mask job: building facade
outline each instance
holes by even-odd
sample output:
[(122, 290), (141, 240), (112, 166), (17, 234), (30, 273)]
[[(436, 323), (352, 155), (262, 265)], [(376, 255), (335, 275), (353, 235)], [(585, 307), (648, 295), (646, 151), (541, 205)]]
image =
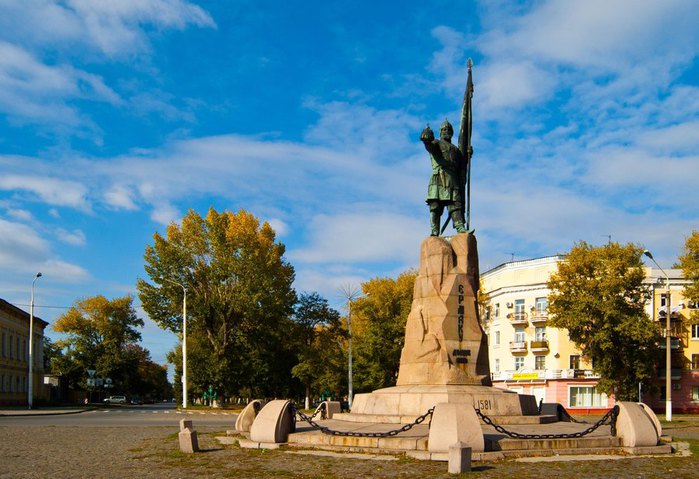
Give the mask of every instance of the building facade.
[[(29, 331), (30, 315), (26, 312), (0, 298), (0, 406), (17, 405), (27, 405), (29, 385), (28, 381), (29, 371)], [(35, 316), (33, 332), (33, 390), (36, 399), (43, 388), (43, 374), (44, 370), (43, 353), (43, 342), (44, 330), (48, 323)]]
[[(560, 403), (572, 413), (602, 412), (613, 406), (615, 400), (596, 388), (599, 379), (591, 365), (571, 341), (566, 331), (548, 325), (548, 280), (564, 256), (557, 255), (547, 257), (506, 263), (481, 274), (481, 290), (485, 298), (482, 305), (481, 317), (489, 342), (490, 369), (494, 386), (534, 395), (539, 401)], [(681, 270), (668, 270), (671, 288), (672, 332), (673, 338), (673, 410), (680, 412), (699, 411), (699, 326), (689, 324), (690, 305), (684, 302), (682, 294), (685, 282), (681, 277)], [(665, 324), (663, 288), (658, 281), (659, 270), (646, 268), (646, 281), (651, 297), (646, 307), (647, 312), (660, 328)], [(658, 411), (664, 409), (664, 391), (659, 395), (644, 395), (643, 400)], [(658, 385), (665, 382), (664, 368), (659, 368)]]

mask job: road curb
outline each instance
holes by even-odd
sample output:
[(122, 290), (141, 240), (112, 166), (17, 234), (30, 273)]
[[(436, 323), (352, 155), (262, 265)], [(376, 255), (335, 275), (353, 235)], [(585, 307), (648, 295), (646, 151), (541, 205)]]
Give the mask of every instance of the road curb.
[(7, 411), (0, 413), (0, 417), (17, 417), (40, 416), (70, 415), (71, 415), (98, 410), (101, 409), (98, 407), (94, 407), (77, 410), (62, 411), (40, 412), (23, 412), (19, 411), (16, 413), (8, 413)]

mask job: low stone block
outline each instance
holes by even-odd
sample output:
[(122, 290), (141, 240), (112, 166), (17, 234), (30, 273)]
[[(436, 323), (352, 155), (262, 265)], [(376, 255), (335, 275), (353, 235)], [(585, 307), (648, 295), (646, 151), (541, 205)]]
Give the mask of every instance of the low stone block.
[(257, 415), (264, 405), (264, 401), (258, 400), (257, 399), (250, 402), (237, 417), (235, 425), (235, 430), (238, 432), (249, 432), (252, 425)]
[(266, 404), (260, 411), (256, 417), (250, 429), (250, 439), (255, 442), (266, 443), (282, 443), (287, 442), (289, 434), (295, 431), (295, 423), (291, 406), (291, 402), (287, 400), (275, 400)]
[(179, 421), (180, 427), (180, 431), (183, 431), (189, 429), (189, 430), (193, 430), (193, 424), (191, 419), (182, 419)]
[(621, 440), (622, 446), (627, 447), (633, 447), (654, 446), (658, 445), (659, 437), (656, 427), (653, 421), (646, 412), (643, 407), (637, 403), (629, 402), (618, 402), (619, 410), (616, 427), (617, 431), (617, 435)]
[(341, 413), (341, 405), (340, 401), (324, 401), (326, 414), (326, 419), (332, 419), (335, 414)]
[(484, 437), (480, 422), (474, 408), (464, 404), (458, 404), (440, 403), (435, 406), (430, 427), (428, 442), (428, 451), (433, 452), (440, 452), (447, 453), (451, 445), (461, 443), (471, 448), (473, 452), (483, 452), (485, 447)]
[(199, 451), (197, 435), (196, 431), (189, 429), (181, 430), (178, 436), (179, 440), (179, 444), (181, 452), (186, 453), (194, 453)]
[(450, 446), (448, 454), (448, 474), (459, 474), (471, 471), (471, 457), (472, 449), (463, 443), (459, 442)]

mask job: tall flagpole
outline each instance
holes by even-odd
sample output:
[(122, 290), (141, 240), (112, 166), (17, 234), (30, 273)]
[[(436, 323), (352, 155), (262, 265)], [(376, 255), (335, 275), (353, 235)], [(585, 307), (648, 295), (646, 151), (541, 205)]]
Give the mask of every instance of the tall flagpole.
[(471, 166), (472, 148), (471, 144), (472, 128), (472, 100), (473, 92), (472, 69), (473, 63), (470, 57), (467, 62), (468, 74), (462, 107), (460, 130), (459, 134), (458, 147), (462, 154), (465, 161), (465, 178), (461, 186), (462, 198), (462, 214), (464, 214), (466, 225), (466, 229), (470, 231), (470, 200)]

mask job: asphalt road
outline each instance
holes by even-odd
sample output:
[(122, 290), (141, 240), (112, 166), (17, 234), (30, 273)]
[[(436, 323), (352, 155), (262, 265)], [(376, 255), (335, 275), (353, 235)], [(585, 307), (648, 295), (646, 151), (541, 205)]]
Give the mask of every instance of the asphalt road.
[(77, 414), (57, 415), (12, 416), (0, 416), (0, 426), (34, 426), (109, 427), (145, 427), (177, 425), (182, 418), (191, 418), (195, 426), (208, 426), (233, 429), (235, 422), (236, 414), (217, 410), (203, 410), (177, 411), (174, 404), (155, 404), (153, 405), (135, 405), (115, 406)]

